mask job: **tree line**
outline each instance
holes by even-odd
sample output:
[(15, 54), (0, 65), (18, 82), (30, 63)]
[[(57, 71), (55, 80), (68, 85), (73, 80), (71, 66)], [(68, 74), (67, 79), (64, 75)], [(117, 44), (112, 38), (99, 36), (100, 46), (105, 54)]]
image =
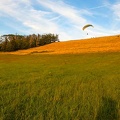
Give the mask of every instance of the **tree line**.
[(38, 35), (34, 34), (25, 36), (26, 35), (22, 36), (24, 35), (19, 35), (15, 34), (17, 35), (12, 34), (4, 35), (0, 36), (0, 51), (4, 51), (5, 52), (10, 51), (8, 52), (13, 51), (15, 51), (25, 49), (36, 47), (41, 46), (55, 42), (59, 42), (58, 36), (57, 34), (53, 34), (49, 33), (50, 34), (42, 34), (44, 35), (36, 34)]

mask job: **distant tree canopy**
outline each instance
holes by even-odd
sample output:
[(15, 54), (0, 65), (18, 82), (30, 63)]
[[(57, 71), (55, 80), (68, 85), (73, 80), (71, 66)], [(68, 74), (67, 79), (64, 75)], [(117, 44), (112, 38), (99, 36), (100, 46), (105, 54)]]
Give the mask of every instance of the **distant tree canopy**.
[(21, 35), (16, 35), (18, 34), (14, 35), (15, 34), (2, 35), (0, 38), (0, 51), (5, 51), (3, 52), (9, 51), (13, 51), (25, 49), (36, 47), (41, 46), (55, 42), (59, 42), (58, 35), (56, 34), (57, 35), (53, 34), (49, 33), (50, 34), (43, 34), (45, 35), (36, 34), (38, 35), (34, 34), (25, 36)]

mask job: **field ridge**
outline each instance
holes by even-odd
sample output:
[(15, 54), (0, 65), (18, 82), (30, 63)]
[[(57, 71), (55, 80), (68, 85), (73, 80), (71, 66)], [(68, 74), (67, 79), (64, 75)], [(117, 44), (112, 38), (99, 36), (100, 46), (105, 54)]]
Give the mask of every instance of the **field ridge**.
[(120, 35), (116, 35), (114, 36), (109, 36), (93, 38), (77, 40), (73, 40), (58, 42), (53, 43), (45, 45), (46, 46), (43, 46), (32, 48), (25, 50), (19, 50), (15, 52), (10, 52), (10, 54), (16, 54), (20, 55), (31, 54), (37, 54), (35, 53), (44, 54), (71, 54), (88, 53), (105, 52), (120, 52)]

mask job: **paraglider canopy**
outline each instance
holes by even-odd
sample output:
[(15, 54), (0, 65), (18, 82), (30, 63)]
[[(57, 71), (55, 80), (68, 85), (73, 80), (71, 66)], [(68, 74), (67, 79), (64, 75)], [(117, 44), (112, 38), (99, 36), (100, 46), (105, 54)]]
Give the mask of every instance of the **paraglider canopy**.
[(84, 30), (89, 27), (92, 26), (90, 27), (95, 27), (93, 25), (89, 24), (86, 25), (81, 29)]

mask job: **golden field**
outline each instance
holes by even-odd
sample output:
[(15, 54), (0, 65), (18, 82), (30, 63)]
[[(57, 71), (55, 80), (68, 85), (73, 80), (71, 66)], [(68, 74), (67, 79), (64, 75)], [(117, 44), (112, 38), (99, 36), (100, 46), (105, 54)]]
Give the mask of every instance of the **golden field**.
[(88, 53), (105, 52), (119, 52), (120, 50), (120, 35), (114, 35), (116, 36), (111, 36), (101, 37), (86, 39), (76, 40), (72, 40), (61, 42), (52, 43), (47, 45), (34, 48), (32, 48), (25, 50), (21, 50), (14, 52), (10, 52), (10, 54), (16, 54), (21, 55), (37, 53), (42, 54), (71, 54)]

